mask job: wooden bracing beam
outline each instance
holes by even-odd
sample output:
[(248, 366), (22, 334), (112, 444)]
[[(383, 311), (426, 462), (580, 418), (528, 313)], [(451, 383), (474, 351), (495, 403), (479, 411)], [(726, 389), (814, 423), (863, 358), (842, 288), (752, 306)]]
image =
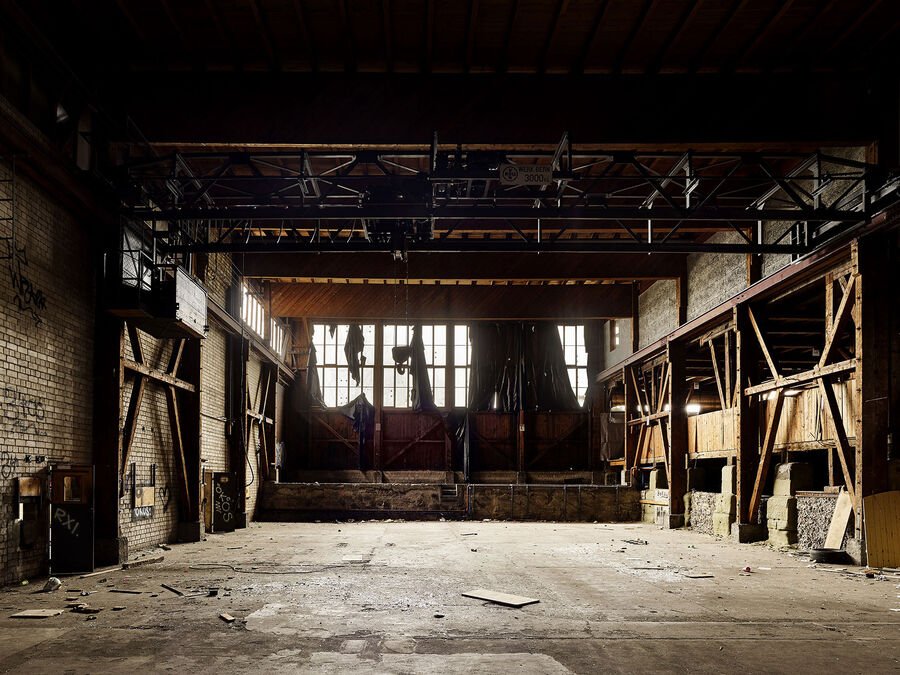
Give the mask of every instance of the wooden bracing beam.
[(779, 371), (771, 355), (761, 330), (757, 322), (752, 309), (748, 306), (747, 310), (750, 322), (753, 329), (762, 352), (770, 369), (772, 376), (775, 380), (779, 380)]
[(855, 482), (850, 473), (847, 459), (851, 451), (838, 404), (831, 384), (824, 377), (817, 380), (818, 387), (826, 403), (826, 408), (829, 412), (837, 443), (836, 450), (844, 477), (846, 488), (855, 507), (857, 502), (854, 486)]
[(784, 400), (784, 389), (777, 389), (773, 412), (767, 422), (766, 432), (759, 463), (749, 505), (748, 522), (756, 522), (755, 515), (758, 511), (767, 475), (778, 426), (781, 416)]

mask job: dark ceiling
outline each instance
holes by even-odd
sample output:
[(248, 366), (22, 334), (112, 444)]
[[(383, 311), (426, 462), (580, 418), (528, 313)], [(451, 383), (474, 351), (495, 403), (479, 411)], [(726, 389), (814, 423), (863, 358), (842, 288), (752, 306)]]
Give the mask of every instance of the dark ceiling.
[(879, 63), (888, 53), (900, 21), (895, 1), (825, 0), (481, 0), (456, 1), (384, 0), (32, 0), (21, 5), (64, 55), (100, 72), (131, 70), (220, 70), (328, 72), (651, 74), (857, 71)]

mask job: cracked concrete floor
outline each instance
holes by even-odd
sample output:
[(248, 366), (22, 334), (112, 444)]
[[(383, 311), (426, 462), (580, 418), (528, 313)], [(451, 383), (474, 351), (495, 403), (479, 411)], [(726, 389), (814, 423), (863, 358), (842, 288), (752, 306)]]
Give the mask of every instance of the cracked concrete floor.
[[(55, 593), (36, 593), (43, 579), (0, 592), (0, 671), (7, 672), (325, 672), (408, 673), (431, 672), (503, 673), (682, 672), (897, 672), (900, 667), (900, 611), (900, 579), (874, 580), (809, 567), (807, 560), (758, 545), (737, 545), (688, 531), (663, 531), (652, 525), (488, 522), (368, 522), (360, 523), (255, 523), (245, 530), (145, 554), (165, 557), (162, 562), (85, 578), (69, 577)], [(479, 587), (539, 598), (541, 602), (515, 610), (463, 597), (459, 593)], [(104, 609), (92, 618), (69, 611), (48, 619), (10, 619), (15, 611), (34, 608), (62, 608), (74, 597)], [(191, 594), (218, 587), (218, 596), (180, 597), (160, 586), (164, 583)], [(237, 617), (232, 625), (219, 619), (222, 611)]]

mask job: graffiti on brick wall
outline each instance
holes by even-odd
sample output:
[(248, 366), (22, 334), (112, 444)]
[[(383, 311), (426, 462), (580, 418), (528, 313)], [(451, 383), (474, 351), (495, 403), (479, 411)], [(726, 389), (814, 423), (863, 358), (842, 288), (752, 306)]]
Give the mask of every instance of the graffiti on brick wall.
[(2, 259), (8, 261), (8, 268), (15, 294), (13, 301), (20, 312), (28, 315), (38, 327), (42, 322), (40, 312), (46, 310), (46, 298), (42, 290), (38, 289), (24, 273), (28, 265), (26, 248), (16, 246), (10, 237), (4, 239), (6, 251)]
[(160, 499), (162, 503), (163, 512), (167, 512), (171, 498), (170, 490), (168, 484), (159, 488), (159, 493)]
[(11, 478), (16, 472), (18, 462), (18, 458), (8, 451), (4, 450), (0, 452), (0, 478), (7, 479)]
[(48, 436), (45, 429), (46, 413), (43, 402), (38, 398), (29, 396), (15, 387), (4, 387), (2, 401), (2, 418), (4, 428), (16, 433), (31, 433), (37, 436)]

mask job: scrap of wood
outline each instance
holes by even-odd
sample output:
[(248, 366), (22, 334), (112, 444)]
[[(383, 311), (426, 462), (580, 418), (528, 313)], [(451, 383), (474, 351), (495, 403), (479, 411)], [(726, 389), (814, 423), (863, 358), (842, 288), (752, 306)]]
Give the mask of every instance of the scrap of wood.
[(841, 492), (836, 501), (835, 507), (824, 544), (824, 548), (829, 549), (840, 549), (842, 545), (843, 539), (853, 508), (851, 499), (848, 492)]
[(161, 562), (165, 559), (163, 556), (147, 559), (127, 562), (122, 565), (123, 570), (145, 565), (150, 564)]
[(34, 609), (30, 610), (25, 610), (11, 616), (10, 618), (48, 618), (62, 614), (66, 610), (62, 609)]
[(462, 593), (461, 596), (483, 600), (494, 603), (517, 608), (531, 604), (538, 603), (539, 599), (518, 596), (501, 592), (497, 592), (486, 589), (476, 589), (472, 591)]
[(165, 589), (170, 591), (181, 597), (185, 596), (184, 592), (181, 591), (173, 587), (166, 584), (161, 584), (161, 587), (165, 588)]
[(219, 618), (227, 623), (232, 623), (235, 621), (235, 617), (229, 614), (225, 613), (220, 613)]
[(714, 575), (706, 573), (683, 573), (684, 577), (693, 579), (714, 578)]
[(121, 566), (113, 566), (111, 567), (107, 567), (103, 569), (89, 573), (85, 574), (79, 576), (80, 579), (88, 578), (96, 576), (121, 569)]
[(142, 591), (122, 589), (109, 589), (109, 592), (117, 593), (136, 594), (140, 594), (143, 592)]

